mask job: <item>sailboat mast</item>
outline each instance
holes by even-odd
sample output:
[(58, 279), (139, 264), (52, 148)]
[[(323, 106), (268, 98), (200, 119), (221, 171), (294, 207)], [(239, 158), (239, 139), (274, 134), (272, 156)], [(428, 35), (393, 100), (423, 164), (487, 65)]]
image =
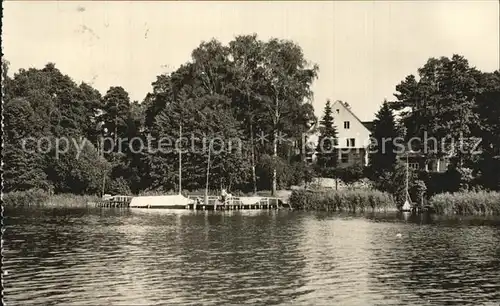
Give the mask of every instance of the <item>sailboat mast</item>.
[(409, 178), (409, 163), (408, 154), (407, 152), (406, 161), (406, 185), (405, 194), (405, 198), (408, 202), (408, 198)]
[(210, 165), (211, 151), (209, 146), (208, 153), (207, 167), (206, 172), (206, 182), (205, 191), (205, 195), (208, 196), (209, 181), (210, 169)]
[(178, 168), (179, 174), (179, 184), (178, 182), (179, 188), (179, 195), (183, 194), (182, 193), (182, 154), (181, 150), (182, 132), (182, 122), (179, 126), (179, 145), (178, 150), (179, 158), (179, 164)]

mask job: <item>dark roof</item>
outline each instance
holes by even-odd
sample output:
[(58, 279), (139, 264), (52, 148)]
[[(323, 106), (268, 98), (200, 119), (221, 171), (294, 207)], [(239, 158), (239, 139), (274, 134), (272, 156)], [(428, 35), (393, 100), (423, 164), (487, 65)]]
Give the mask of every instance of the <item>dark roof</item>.
[(373, 121), (366, 121), (361, 123), (371, 132), (373, 131), (374, 124)]

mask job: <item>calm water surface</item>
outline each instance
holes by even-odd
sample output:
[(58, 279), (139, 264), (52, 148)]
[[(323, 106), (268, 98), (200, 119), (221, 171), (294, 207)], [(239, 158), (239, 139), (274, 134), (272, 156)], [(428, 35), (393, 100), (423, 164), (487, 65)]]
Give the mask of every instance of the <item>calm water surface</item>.
[(396, 214), (347, 215), (281, 211), (202, 212), (159, 210), (26, 209), (6, 210), (4, 245), (4, 268), (8, 273), (4, 276), (5, 302), (9, 305), (217, 305), (225, 304), (342, 305), (500, 305), (500, 219), (441, 219), (425, 217), (406, 217)]

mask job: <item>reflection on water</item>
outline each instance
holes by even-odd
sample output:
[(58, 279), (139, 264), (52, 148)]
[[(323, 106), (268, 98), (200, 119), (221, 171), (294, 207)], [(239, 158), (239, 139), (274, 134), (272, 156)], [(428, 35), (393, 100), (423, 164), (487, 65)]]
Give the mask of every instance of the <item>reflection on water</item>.
[(333, 305), (366, 305), (383, 304), (440, 305), (452, 303), (475, 305), (500, 301), (500, 220), (496, 218), (452, 218), (390, 214), (332, 214), (278, 211), (254, 211), (198, 212), (183, 210), (30, 209), (6, 211), (4, 246), (4, 268), (9, 273), (4, 277), (5, 301), (10, 305), (125, 305), (176, 305), (199, 304), (209, 305), (232, 304)]

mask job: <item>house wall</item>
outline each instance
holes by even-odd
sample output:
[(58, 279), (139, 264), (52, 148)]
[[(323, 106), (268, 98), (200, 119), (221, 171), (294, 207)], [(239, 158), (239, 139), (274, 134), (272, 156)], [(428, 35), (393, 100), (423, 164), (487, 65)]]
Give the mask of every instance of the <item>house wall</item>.
[[(336, 101), (336, 102), (332, 104), (332, 111), (335, 125), (337, 129), (337, 136), (339, 140), (339, 148), (348, 148), (346, 140), (350, 138), (355, 138), (355, 148), (366, 148), (370, 143), (370, 132), (356, 116), (340, 101)], [(343, 122), (348, 122), (349, 126), (347, 129)]]
[[(426, 164), (422, 156), (412, 156), (408, 158), (409, 167), (412, 169), (421, 171), (436, 172), (443, 172), (447, 171), (449, 160), (446, 158), (432, 159)], [(402, 155), (398, 157), (402, 162), (406, 163), (406, 156)]]
[[(368, 157), (366, 153), (366, 149), (370, 143), (370, 132), (362, 122), (340, 101), (337, 101), (332, 104), (332, 114), (337, 132), (338, 142), (337, 149), (344, 151), (349, 155), (347, 163), (343, 163), (340, 156), (338, 162), (339, 167), (347, 167), (359, 163), (366, 166), (368, 163)], [(314, 147), (318, 144), (319, 132), (318, 132), (308, 137), (307, 142), (311, 143)], [(306, 157), (306, 161), (313, 162), (316, 158), (316, 154), (310, 154)], [(354, 147), (347, 143), (347, 139), (354, 139)], [(344, 122), (349, 122), (347, 127)]]
[(443, 172), (447, 171), (449, 163), (449, 162), (448, 158), (439, 158), (441, 159), (436, 159), (429, 162), (428, 167), (428, 171), (435, 172)]
[[(366, 166), (368, 161), (367, 156), (367, 150), (365, 149), (353, 149), (349, 150), (344, 150), (340, 152), (340, 157), (337, 164), (339, 168), (344, 168), (356, 165), (362, 165)], [(342, 155), (346, 155), (347, 157), (347, 161), (346, 163), (344, 159), (343, 161)]]

